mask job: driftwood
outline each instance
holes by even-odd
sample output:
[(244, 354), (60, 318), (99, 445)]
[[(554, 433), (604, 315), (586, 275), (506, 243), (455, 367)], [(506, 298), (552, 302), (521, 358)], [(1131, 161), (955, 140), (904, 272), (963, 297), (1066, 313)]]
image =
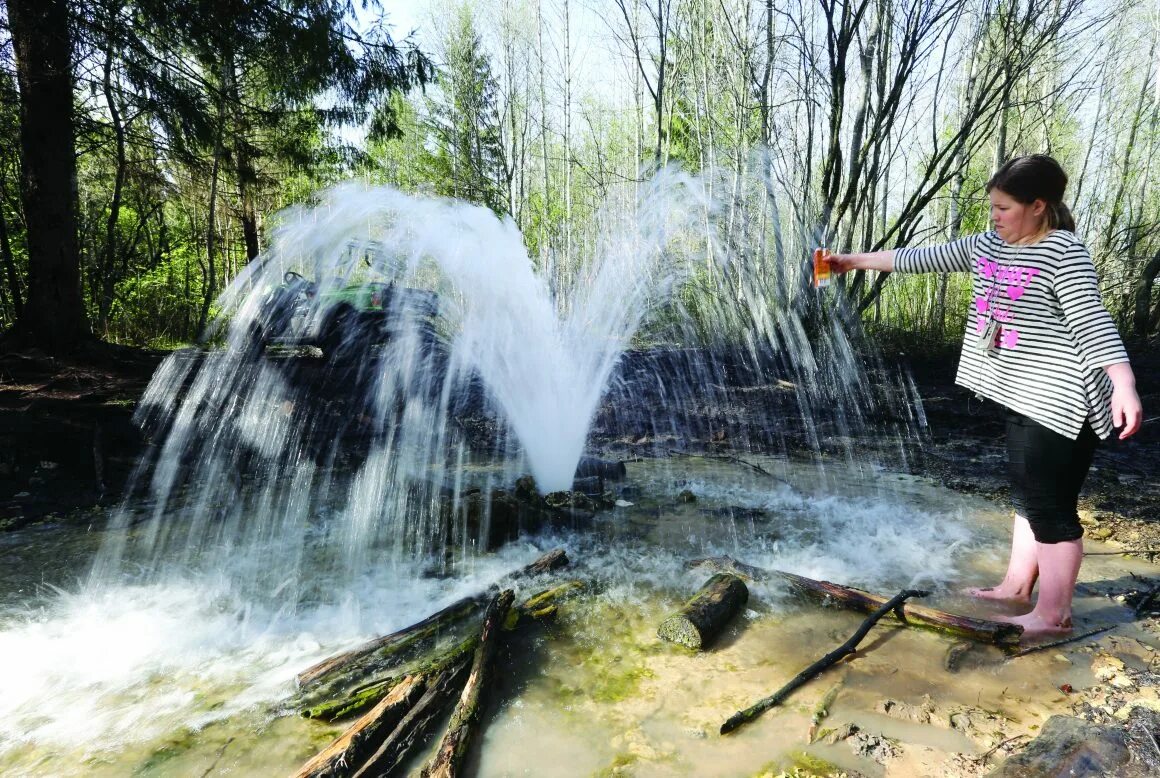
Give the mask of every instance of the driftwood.
[(403, 673), (373, 679), (334, 697), (320, 701), (308, 707), (300, 708), (302, 717), (333, 721), (356, 715), (372, 707), (384, 696), (411, 676), (417, 676), (428, 680), (441, 674), (448, 668), (469, 659), (476, 646), (477, 636), (471, 635)]
[(558, 611), (559, 604), (585, 588), (584, 582), (577, 580), (570, 580), (533, 595), (519, 605), (511, 609), (504, 625), (504, 630), (511, 631), (531, 621), (542, 622), (550, 620), (555, 617)]
[(295, 774), (295, 778), (326, 778), (348, 774), (355, 765), (359, 764), (373, 751), (427, 690), (428, 678), (412, 674), (402, 681), (369, 712), (360, 718), (340, 736), (308, 762)]
[(461, 664), (451, 669), (432, 683), (373, 754), (352, 774), (356, 778), (367, 778), (388, 775), (397, 769), (415, 749), (427, 740), (453, 700), (470, 665), (470, 660), (466, 659)]
[[(349, 651), (330, 657), (298, 674), (297, 681), (300, 689), (307, 690), (324, 679), (352, 665), (359, 665), (359, 672), (365, 673), (383, 669), (397, 663), (396, 658), (405, 658), (408, 651), (421, 647), (445, 629), (477, 613), (488, 602), (489, 596), (486, 592), (461, 599), (419, 622), (396, 632), (369, 641)], [(538, 558), (529, 565), (506, 576), (508, 581), (552, 571), (567, 563), (566, 553), (561, 549), (556, 549)], [(372, 656), (371, 667), (365, 667), (364, 658)]]
[[(408, 677), (415, 674), (430, 676), (462, 658), (462, 654), (471, 652), (475, 646), (475, 636), (471, 636), (418, 666), (408, 670), (406, 675), (394, 675), (370, 681), (331, 698), (321, 700), (300, 710), (304, 717), (332, 721), (360, 713), (373, 705), (379, 699)], [(583, 589), (585, 585), (582, 581), (570, 580), (542, 591), (530, 597), (519, 605), (510, 609), (503, 625), (504, 631), (513, 631), (530, 622), (543, 622), (551, 619), (557, 614), (559, 604)]]
[[(346, 731), (300, 769), (295, 778), (330, 778), (340, 776), (377, 776), (395, 773), (429, 737), (458, 699), (448, 734), (428, 770), (434, 775), (455, 776), (478, 724), (481, 697), (487, 685), (486, 675), (501, 633), (533, 620), (538, 621), (553, 617), (560, 602), (585, 586), (580, 581), (569, 581), (541, 591), (513, 608), (514, 595), (510, 588), (495, 595), (481, 618), (482, 626), (448, 646), (448, 628), (463, 636), (468, 618), (480, 612), (475, 602), (486, 595), (465, 598), (415, 625), (329, 659), (303, 673), (315, 696), (333, 691), (335, 695), (301, 711), (307, 717), (335, 720), (362, 714)], [(568, 562), (563, 550), (556, 550), (508, 577), (514, 578), (548, 572)], [(375, 676), (386, 664), (408, 663), (392, 676)], [(417, 663), (421, 649), (433, 654)], [(438, 653), (430, 650), (443, 643)]]
[(883, 604), (864, 620), (856, 632), (844, 643), (818, 660), (802, 671), (775, 693), (759, 701), (745, 710), (735, 713), (721, 726), (720, 733), (726, 734), (753, 720), (769, 709), (779, 704), (795, 690), (846, 656), (856, 652), (857, 646), (878, 620), (888, 613), (900, 608), (905, 600), (911, 597), (926, 596), (929, 592), (914, 590), (903, 590)]
[(498, 634), (502, 628), (515, 597), (511, 590), (506, 590), (494, 599), (486, 614), (473, 659), (471, 669), (443, 739), (435, 756), (422, 772), (423, 778), (453, 778), (460, 773), (472, 736), (477, 728), (483, 703), (482, 698), (496, 648)]
[[(482, 594), (458, 601), (416, 624), (392, 634), (369, 642), (351, 651), (334, 656), (299, 674), (299, 705), (307, 717), (318, 701), (336, 699), (346, 695), (359, 678), (368, 678), (417, 657), (423, 652), (433, 649), (439, 637), (446, 634), (478, 613), (485, 604)], [(354, 691), (365, 691), (364, 686)]]
[(452, 678), (459, 676), (470, 663), (478, 643), (478, 635), (473, 635), (403, 676), (368, 685), (364, 696), (354, 692), (350, 697), (326, 703), (313, 713), (312, 717), (332, 720), (344, 717), (373, 704), (372, 709), (360, 718), (325, 749), (301, 768), (296, 778), (318, 778), (348, 775), (393, 733), (398, 729), (406, 716), (429, 691)]
[[(811, 598), (865, 613), (873, 612), (888, 600), (880, 595), (826, 581), (820, 581), (781, 571), (759, 568), (739, 562), (727, 556), (694, 559), (686, 564), (690, 567), (706, 566), (713, 570), (732, 573), (753, 580), (766, 580), (776, 577), (787, 581), (800, 593)], [(908, 604), (891, 612), (892, 616), (905, 625), (926, 628), (980, 642), (1003, 646), (1017, 644), (1024, 629), (1020, 625), (975, 618), (914, 604)]]
[(666, 619), (659, 627), (657, 633), (660, 638), (698, 650), (708, 645), (721, 633), (727, 624), (744, 606), (748, 599), (748, 590), (741, 578), (730, 573), (718, 573), (711, 578), (697, 593), (682, 606), (678, 613)]
[(1047, 649), (1071, 643), (1099, 634), (1115, 629), (1116, 625), (1108, 625), (1103, 627), (1093, 629), (1077, 635), (1074, 635), (1053, 641), (1030, 646), (1013, 652), (1008, 655), (1008, 658), (1016, 658)]

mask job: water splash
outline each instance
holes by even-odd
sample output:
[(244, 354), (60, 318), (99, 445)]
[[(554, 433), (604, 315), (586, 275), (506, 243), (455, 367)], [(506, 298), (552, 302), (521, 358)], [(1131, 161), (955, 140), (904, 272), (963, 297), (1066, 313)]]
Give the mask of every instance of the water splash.
[[(644, 319), (688, 273), (690, 254), (714, 238), (701, 221), (708, 203), (699, 179), (668, 169), (640, 188), (631, 216), (609, 208), (594, 253), (556, 299), (534, 268), (515, 223), (479, 206), (445, 199), (411, 196), (391, 188), (347, 184), (324, 191), (310, 204), (282, 213), (269, 249), (240, 274), (216, 303), (221, 313), (207, 338), (223, 348), (175, 353), (159, 369), (141, 403), (138, 420), (157, 444), (137, 469), (151, 508), (142, 517), (136, 496), (114, 520), (117, 530), (94, 572), (94, 582), (115, 580), (130, 558), (151, 568), (221, 567), (248, 576), (245, 588), (307, 596), (315, 587), (303, 573), (304, 565), (340, 570), (349, 581), (368, 566), (450, 547), (471, 554), (487, 528), (464, 526), (458, 507), (465, 491), (508, 484), (529, 469), (543, 492), (570, 488), (590, 427), (618, 361)], [(465, 428), (464, 416), (483, 421), (483, 431)]]

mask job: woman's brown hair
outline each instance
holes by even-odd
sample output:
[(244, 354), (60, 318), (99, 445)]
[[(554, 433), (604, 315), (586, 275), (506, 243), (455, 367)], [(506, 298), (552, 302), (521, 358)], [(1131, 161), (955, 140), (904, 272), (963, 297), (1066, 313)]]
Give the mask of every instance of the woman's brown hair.
[(1068, 177), (1060, 164), (1052, 157), (1041, 153), (1013, 158), (1001, 166), (985, 185), (988, 194), (994, 189), (1000, 190), (1019, 202), (1028, 205), (1039, 199), (1045, 201), (1047, 222), (1050, 228), (1075, 232), (1075, 222), (1069, 209), (1062, 200), (1068, 181)]

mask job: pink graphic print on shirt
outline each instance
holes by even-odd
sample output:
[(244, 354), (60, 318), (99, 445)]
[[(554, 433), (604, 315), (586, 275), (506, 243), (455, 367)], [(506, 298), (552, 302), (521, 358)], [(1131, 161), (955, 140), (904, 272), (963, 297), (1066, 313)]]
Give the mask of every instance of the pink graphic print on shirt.
[[(1005, 325), (1009, 325), (1015, 319), (1010, 308), (997, 304), (1001, 292), (1013, 303), (1017, 301), (1024, 295), (1032, 281), (1041, 273), (1041, 269), (1025, 266), (1003, 266), (981, 254), (977, 259), (976, 264), (980, 277), (992, 281), (992, 292), (985, 296), (977, 295), (974, 299), (976, 315), (976, 332), (980, 334), (985, 330), (988, 319), (985, 314)], [(1019, 331), (1012, 326), (1003, 326), (999, 329), (997, 346), (1004, 349), (1014, 349), (1019, 341)]]

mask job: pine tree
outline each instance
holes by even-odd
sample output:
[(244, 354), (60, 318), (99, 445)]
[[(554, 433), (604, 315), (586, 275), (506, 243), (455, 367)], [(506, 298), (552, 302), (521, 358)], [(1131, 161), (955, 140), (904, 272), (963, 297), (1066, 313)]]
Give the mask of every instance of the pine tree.
[(445, 45), (445, 61), (438, 77), (439, 95), (431, 100), (428, 124), (435, 148), (429, 155), (428, 166), (436, 192), (485, 205), (498, 213), (505, 213), (508, 201), (503, 183), (505, 179), (496, 83), (470, 8), (461, 5), (454, 14)]

